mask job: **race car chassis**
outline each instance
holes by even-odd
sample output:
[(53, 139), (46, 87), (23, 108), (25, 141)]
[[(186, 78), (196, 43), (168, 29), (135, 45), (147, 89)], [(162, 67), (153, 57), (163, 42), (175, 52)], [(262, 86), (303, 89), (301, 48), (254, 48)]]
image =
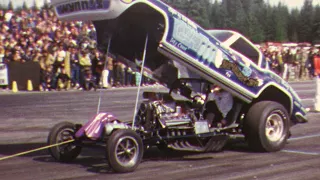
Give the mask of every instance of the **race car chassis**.
[(188, 133), (181, 129), (161, 129), (164, 131), (171, 132), (164, 135), (159, 131), (148, 132), (138, 127), (131, 127), (132, 123), (125, 123), (118, 120), (112, 115), (108, 113), (100, 113), (84, 125), (78, 124), (74, 124), (70, 122), (61, 122), (54, 126), (50, 131), (48, 138), (48, 144), (54, 144), (63, 142), (69, 140), (74, 140), (74, 142), (50, 148), (49, 152), (54, 159), (61, 162), (70, 162), (77, 158), (80, 154), (83, 147), (87, 147), (91, 148), (96, 147), (103, 147), (106, 149), (105, 153), (108, 164), (115, 172), (121, 173), (132, 172), (137, 168), (143, 157), (144, 151), (150, 147), (157, 146), (160, 150), (171, 149), (181, 151), (206, 152), (215, 151), (219, 151), (223, 148), (229, 137), (227, 133), (213, 130), (206, 132), (194, 133), (200, 130), (188, 129)]

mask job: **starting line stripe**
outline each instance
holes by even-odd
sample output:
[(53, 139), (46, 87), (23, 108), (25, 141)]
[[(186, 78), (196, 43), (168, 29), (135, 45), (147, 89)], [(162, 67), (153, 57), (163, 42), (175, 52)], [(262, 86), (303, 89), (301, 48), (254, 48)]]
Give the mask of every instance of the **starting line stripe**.
[[(312, 152), (299, 151), (293, 150), (281, 150), (281, 152), (290, 153), (298, 154), (307, 155), (319, 156), (320, 154), (320, 153)], [(294, 141), (306, 139), (317, 137), (320, 137), (320, 134), (316, 134), (314, 135), (310, 135), (298, 137), (288, 139), (288, 141)]]
[(316, 156), (320, 155), (320, 153), (308, 152), (301, 151), (287, 150), (281, 150), (281, 152), (292, 153), (296, 154), (311, 155)]
[(317, 137), (320, 137), (320, 134), (316, 134), (314, 135), (310, 135), (298, 137), (288, 139), (288, 141), (293, 141), (305, 139)]

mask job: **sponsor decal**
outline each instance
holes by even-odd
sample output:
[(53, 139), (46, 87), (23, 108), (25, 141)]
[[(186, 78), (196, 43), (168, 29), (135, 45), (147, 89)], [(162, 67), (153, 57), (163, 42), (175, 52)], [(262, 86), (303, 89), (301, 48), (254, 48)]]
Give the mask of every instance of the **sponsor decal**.
[(90, 11), (101, 10), (105, 10), (109, 8), (110, 4), (110, 0), (81, 0), (83, 1), (79, 1), (62, 4), (61, 5), (57, 5), (56, 10), (58, 15), (63, 15), (71, 13), (74, 13), (82, 11)]
[(217, 48), (215, 44), (211, 42), (211, 40), (200, 32), (196, 26), (193, 22), (189, 21), (182, 16), (178, 13), (174, 13), (174, 22), (172, 36), (169, 40), (169, 43), (175, 46), (188, 54), (189, 54), (191, 50), (192, 52), (196, 52), (197, 60), (198, 60), (207, 64), (214, 63), (216, 56)]
[(223, 61), (220, 67), (224, 69), (226, 69), (232, 71), (239, 80), (244, 84), (248, 86), (259, 86), (260, 84), (259, 80), (254, 78), (250, 77), (251, 73), (250, 74), (246, 72), (247, 70), (245, 69), (248, 69), (243, 67), (241, 70), (239, 66), (233, 62), (227, 60), (223, 60)]
[(187, 54), (194, 54), (197, 61), (198, 61), (211, 68), (212, 70), (214, 64), (215, 68), (229, 70), (229, 71), (224, 74), (228, 78), (232, 78), (233, 73), (237, 79), (245, 85), (251, 87), (261, 86), (262, 80), (251, 76), (255, 75), (254, 74), (251, 68), (245, 64), (241, 58), (233, 56), (231, 61), (225, 59), (229, 59), (224, 52), (221, 51), (218, 47), (219, 43), (212, 40), (208, 37), (203, 34), (191, 21), (186, 20), (183, 16), (171, 9), (169, 9), (173, 16), (173, 24), (172, 35), (170, 39), (169, 38), (169, 43), (173, 45)]

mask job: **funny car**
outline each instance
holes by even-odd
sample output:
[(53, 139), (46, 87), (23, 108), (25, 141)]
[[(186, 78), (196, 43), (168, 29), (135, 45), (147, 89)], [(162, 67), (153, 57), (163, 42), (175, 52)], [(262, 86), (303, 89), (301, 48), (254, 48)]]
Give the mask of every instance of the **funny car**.
[(103, 48), (133, 61), (140, 55), (141, 63), (137, 64), (142, 73), (145, 69), (148, 76), (165, 86), (168, 91), (146, 91), (142, 92), (143, 99), (136, 102), (136, 109), (133, 120), (120, 120), (111, 112), (100, 112), (93, 118), (83, 125), (66, 122), (59, 123), (52, 128), (48, 137), (48, 144), (52, 145), (72, 139), (72, 143), (51, 147), (49, 151), (53, 158), (64, 163), (76, 158), (80, 153), (83, 146), (87, 144), (100, 144), (106, 147), (106, 158), (111, 168), (116, 172), (132, 172), (137, 168), (143, 156), (144, 150), (155, 145), (160, 149), (171, 149), (179, 151), (209, 152), (222, 150), (231, 135), (244, 135), (246, 141), (251, 149), (257, 151), (272, 152), (281, 150), (285, 145), (290, 135), (290, 128), (295, 124), (307, 122), (306, 111), (297, 95), (286, 81), (270, 70), (266, 59), (250, 40), (235, 31), (214, 29), (206, 30), (173, 8), (159, 0), (51, 0), (52, 4), (59, 19), (66, 21), (92, 21), (96, 30), (98, 46)]

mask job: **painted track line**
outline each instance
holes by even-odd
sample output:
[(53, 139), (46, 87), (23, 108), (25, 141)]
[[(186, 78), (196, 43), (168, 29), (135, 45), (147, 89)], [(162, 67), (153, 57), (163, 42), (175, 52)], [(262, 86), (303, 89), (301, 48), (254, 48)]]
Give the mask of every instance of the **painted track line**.
[(303, 98), (305, 99), (301, 99), (301, 101), (315, 101), (315, 98)]
[(307, 139), (316, 137), (320, 137), (320, 134), (313, 134), (315, 135), (310, 135), (298, 137), (294, 137), (287, 140), (289, 141), (293, 141)]
[(320, 154), (320, 153), (310, 152), (299, 151), (291, 150), (281, 150), (281, 152), (290, 153), (297, 154), (308, 155), (319, 156)]
[[(281, 150), (281, 152), (296, 154), (307, 155), (319, 156), (320, 154), (320, 153), (314, 152), (299, 151), (295, 150)], [(310, 135), (298, 137), (296, 137), (288, 139), (288, 141), (294, 141), (307, 139), (311, 138), (320, 137), (320, 134), (313, 134), (315, 135)]]

